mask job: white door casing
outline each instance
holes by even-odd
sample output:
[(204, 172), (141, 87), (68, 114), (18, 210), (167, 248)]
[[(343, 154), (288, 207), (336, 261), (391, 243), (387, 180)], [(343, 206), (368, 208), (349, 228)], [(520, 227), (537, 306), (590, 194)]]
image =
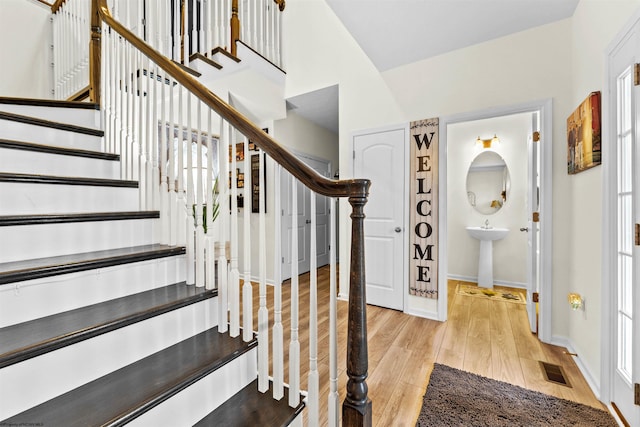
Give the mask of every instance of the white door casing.
[[(532, 115), (532, 128), (528, 141), (528, 177), (527, 212), (528, 216), (527, 221), (527, 242), (528, 246), (527, 261), (527, 295), (532, 296), (534, 293), (539, 294), (539, 250), (538, 246), (539, 238), (539, 222), (534, 220), (534, 214), (539, 213), (540, 205), (539, 162), (540, 144), (543, 143), (540, 132), (539, 119), (539, 113), (535, 111)], [(527, 309), (530, 326), (532, 332), (537, 334), (537, 314), (536, 305), (530, 296), (527, 301)]]
[(355, 178), (366, 178), (371, 180), (369, 198), (364, 210), (366, 216), (364, 222), (366, 291), (368, 304), (400, 310), (404, 310), (404, 281), (407, 263), (405, 257), (405, 207), (408, 202), (405, 198), (405, 162), (407, 139), (406, 126), (361, 132), (353, 135), (354, 163), (353, 173)]
[(634, 224), (640, 223), (640, 150), (637, 146), (640, 136), (640, 88), (634, 85), (634, 64), (640, 60), (640, 13), (607, 49), (606, 88), (603, 94), (604, 120), (603, 136), (610, 144), (603, 144), (602, 154), (605, 178), (603, 204), (603, 226), (604, 232), (602, 296), (603, 302), (602, 356), (603, 362), (602, 401), (613, 403), (629, 425), (640, 425), (640, 406), (634, 403), (634, 388), (640, 381), (640, 294), (637, 290), (640, 279), (640, 247), (633, 244)]

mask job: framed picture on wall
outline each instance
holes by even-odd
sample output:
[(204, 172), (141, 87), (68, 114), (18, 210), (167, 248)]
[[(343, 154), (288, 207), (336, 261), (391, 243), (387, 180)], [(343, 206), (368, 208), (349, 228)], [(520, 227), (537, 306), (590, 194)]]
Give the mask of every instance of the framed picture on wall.
[(567, 119), (567, 162), (569, 174), (575, 174), (586, 170), (601, 164), (601, 93), (599, 91), (591, 93)]
[[(265, 191), (264, 196), (266, 200), (266, 169), (262, 171), (263, 175), (263, 180), (265, 188), (260, 188), (260, 154), (255, 154), (251, 156), (251, 185), (252, 189), (251, 196), (252, 200), (251, 201), (252, 213), (260, 213), (260, 207), (259, 205), (260, 201), (260, 191)], [(263, 164), (267, 165), (266, 164), (266, 155), (262, 153), (264, 160)], [(266, 211), (266, 202), (265, 204), (265, 213)]]

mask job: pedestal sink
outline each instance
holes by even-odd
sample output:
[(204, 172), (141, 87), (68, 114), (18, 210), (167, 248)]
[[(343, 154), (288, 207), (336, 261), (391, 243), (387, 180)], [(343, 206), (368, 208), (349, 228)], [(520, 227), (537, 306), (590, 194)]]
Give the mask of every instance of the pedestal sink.
[(492, 250), (492, 241), (503, 239), (507, 235), (509, 230), (505, 228), (499, 228), (469, 227), (465, 227), (470, 236), (480, 241), (478, 272), (478, 286), (486, 288), (493, 288), (493, 273)]

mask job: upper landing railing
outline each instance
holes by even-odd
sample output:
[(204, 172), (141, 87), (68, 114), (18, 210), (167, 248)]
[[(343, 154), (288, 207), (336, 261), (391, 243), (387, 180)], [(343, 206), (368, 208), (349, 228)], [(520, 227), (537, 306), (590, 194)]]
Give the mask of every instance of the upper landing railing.
[[(242, 41), (269, 61), (282, 68), (282, 52), (281, 48), (282, 32), (282, 13), (285, 8), (285, 0), (108, 0), (114, 17), (139, 38), (171, 60), (187, 65), (195, 53), (210, 57), (214, 49), (221, 48), (236, 56), (237, 41)], [(89, 29), (90, 0), (57, 0), (51, 7), (53, 15), (53, 41), (54, 97), (58, 99), (85, 99), (87, 92), (89, 59), (86, 42)]]

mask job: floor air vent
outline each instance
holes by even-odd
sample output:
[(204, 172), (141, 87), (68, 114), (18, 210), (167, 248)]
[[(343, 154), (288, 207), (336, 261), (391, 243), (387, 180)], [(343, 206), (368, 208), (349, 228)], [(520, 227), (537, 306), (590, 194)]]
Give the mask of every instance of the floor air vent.
[(572, 387), (567, 378), (561, 366), (541, 361), (539, 361), (541, 367), (544, 375), (545, 379), (550, 382), (568, 387)]

